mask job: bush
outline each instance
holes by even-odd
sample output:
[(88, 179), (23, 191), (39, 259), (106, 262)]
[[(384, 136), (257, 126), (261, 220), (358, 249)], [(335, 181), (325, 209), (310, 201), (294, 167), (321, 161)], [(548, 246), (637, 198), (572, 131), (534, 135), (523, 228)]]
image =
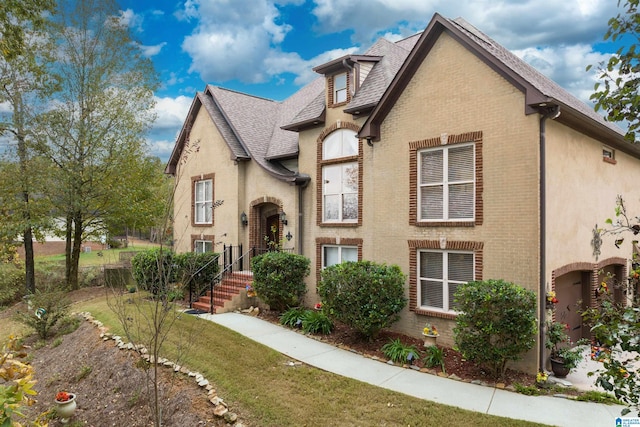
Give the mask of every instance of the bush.
[(220, 267), (218, 262), (219, 254), (212, 252), (200, 253), (189, 252), (174, 255), (174, 262), (176, 270), (175, 277), (176, 281), (185, 285), (195, 285), (198, 289), (203, 285), (211, 283), (219, 273)]
[(423, 362), (427, 368), (431, 368), (440, 367), (443, 373), (445, 373), (444, 353), (442, 349), (434, 345), (425, 348), (426, 353)]
[(18, 301), (24, 294), (25, 290), (25, 273), (23, 268), (19, 268), (12, 264), (0, 264), (0, 307), (8, 305)]
[(300, 305), (306, 290), (304, 279), (310, 272), (309, 268), (310, 260), (305, 256), (283, 252), (268, 252), (251, 259), (251, 265), (253, 273), (253, 286), (259, 297), (274, 310), (281, 312), (288, 308)]
[(487, 280), (472, 282), (458, 286), (454, 296), (459, 312), (454, 329), (455, 342), (459, 350), (466, 359), (485, 367), (494, 378), (500, 378), (504, 374), (507, 362), (520, 359), (523, 353), (534, 347), (536, 332), (536, 298), (535, 293), (512, 283), (501, 280)]
[(407, 302), (404, 292), (405, 277), (398, 266), (387, 266), (367, 261), (348, 262), (331, 266), (322, 271), (322, 279), (318, 286), (318, 292), (322, 300), (324, 310), (332, 317), (354, 328), (364, 336), (369, 339), (376, 337), (380, 330), (389, 326), (399, 319), (399, 313), (405, 306)]
[(156, 248), (140, 252), (131, 259), (133, 277), (140, 288), (144, 290), (149, 291), (156, 296), (164, 296), (170, 283), (174, 282), (175, 271), (174, 262), (174, 253), (169, 250), (161, 248)]
[(41, 339), (46, 340), (57, 323), (66, 317), (70, 306), (70, 302), (66, 297), (64, 292), (59, 290), (43, 290), (45, 291), (36, 290), (35, 294), (31, 295), (30, 299), (31, 309), (27, 312), (21, 312), (17, 313), (17, 319), (28, 326), (33, 328)]

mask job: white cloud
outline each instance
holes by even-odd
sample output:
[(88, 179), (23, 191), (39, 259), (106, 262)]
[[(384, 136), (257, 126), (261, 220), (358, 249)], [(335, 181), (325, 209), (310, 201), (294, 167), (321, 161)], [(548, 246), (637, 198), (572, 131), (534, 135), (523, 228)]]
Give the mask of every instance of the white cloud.
[(148, 139), (147, 142), (149, 149), (150, 154), (158, 157), (164, 161), (167, 161), (172, 151), (175, 144), (175, 140), (154, 140)]
[(12, 112), (12, 108), (10, 102), (8, 101), (4, 101), (6, 102), (0, 102), (0, 113), (10, 113)]
[(176, 133), (180, 129), (186, 117), (192, 102), (193, 98), (182, 95), (175, 98), (167, 97), (154, 97), (156, 102), (155, 109), (157, 116), (157, 118), (153, 129), (176, 129)]
[(161, 49), (168, 44), (165, 42), (158, 43), (160, 44), (148, 46), (142, 45), (139, 46), (142, 51), (143, 55), (146, 57), (152, 57), (160, 53)]
[(132, 9), (129, 8), (125, 10), (121, 10), (119, 18), (121, 23), (127, 27), (132, 29), (135, 31), (142, 31), (143, 16), (135, 13)]

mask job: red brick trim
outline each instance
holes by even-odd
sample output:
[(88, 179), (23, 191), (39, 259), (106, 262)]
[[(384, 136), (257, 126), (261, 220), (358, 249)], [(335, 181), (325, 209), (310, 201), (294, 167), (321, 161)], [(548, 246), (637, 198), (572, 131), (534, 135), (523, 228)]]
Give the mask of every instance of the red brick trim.
[(426, 310), (419, 307), (417, 293), (417, 254), (419, 249), (452, 250), (468, 251), (474, 253), (474, 272), (475, 280), (483, 280), (483, 251), (484, 243), (472, 241), (453, 241), (427, 240), (408, 240), (409, 252), (409, 309), (417, 314), (424, 315), (446, 319), (453, 319), (457, 316), (452, 313)]
[(212, 205), (215, 201), (215, 176), (214, 172), (209, 174), (203, 174), (191, 177), (191, 223), (192, 227), (212, 227), (215, 222), (215, 209), (212, 209), (212, 223), (207, 223), (197, 224), (195, 221), (195, 187), (197, 182), (212, 179)]
[(358, 260), (359, 261), (363, 259), (362, 250), (363, 243), (363, 239), (359, 238), (340, 238), (338, 244), (338, 238), (332, 237), (317, 237), (316, 240), (316, 283), (319, 283), (321, 281), (322, 259), (322, 247), (325, 245), (357, 246)]
[(327, 103), (330, 109), (331, 108), (342, 106), (348, 104), (351, 100), (351, 73), (345, 71), (346, 73), (346, 88), (347, 96), (345, 101), (337, 103), (334, 103), (334, 77), (337, 75), (342, 74), (345, 72), (340, 72), (333, 75), (327, 77), (327, 87), (328, 95), (327, 97), (328, 101)]
[[(261, 223), (260, 210), (262, 204), (272, 204), (278, 206), (278, 212), (283, 212), (283, 203), (280, 199), (270, 196), (264, 196), (264, 197), (256, 199), (250, 202), (248, 215), (249, 241), (250, 247), (263, 247), (261, 232), (261, 228), (264, 224)], [(282, 242), (284, 227), (280, 219), (279, 228), (279, 241)]]
[[(482, 225), (484, 212), (483, 207), (483, 191), (484, 187), (483, 176), (483, 135), (482, 130), (454, 135), (450, 135), (446, 136), (446, 144), (443, 144), (443, 137), (440, 136), (422, 140), (409, 142), (409, 183), (410, 187), (409, 192), (410, 196), (409, 203), (409, 224), (413, 226), (424, 227), (472, 227)], [(460, 222), (452, 221), (442, 221), (438, 222), (428, 221), (418, 221), (418, 170), (417, 165), (418, 151), (427, 148), (440, 147), (469, 142), (475, 142), (475, 216), (474, 221), (464, 221)]]
[[(316, 205), (316, 222), (318, 226), (325, 227), (345, 227), (350, 228), (362, 226), (363, 202), (363, 148), (362, 139), (358, 139), (358, 155), (328, 160), (323, 160), (323, 142), (329, 134), (339, 129), (347, 129), (356, 132), (360, 131), (360, 126), (352, 122), (338, 120), (333, 124), (322, 131), (317, 139), (317, 154)], [(322, 174), (322, 167), (328, 165), (344, 163), (358, 161), (358, 221), (351, 223), (343, 223), (323, 222), (323, 200), (322, 193), (323, 189)]]

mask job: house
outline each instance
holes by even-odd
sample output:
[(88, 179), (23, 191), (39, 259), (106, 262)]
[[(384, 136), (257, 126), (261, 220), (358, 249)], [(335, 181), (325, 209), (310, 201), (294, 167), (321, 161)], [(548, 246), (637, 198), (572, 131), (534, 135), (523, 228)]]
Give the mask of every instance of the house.
[[(540, 323), (549, 315), (570, 325), (573, 339), (590, 334), (576, 314), (580, 304), (591, 305), (595, 288), (610, 272), (620, 279), (626, 275), (631, 246), (618, 249), (605, 238), (595, 258), (593, 245), (594, 229), (612, 215), (618, 193), (627, 199), (629, 212), (640, 212), (635, 183), (640, 182), (640, 147), (626, 142), (621, 131), (573, 96), (462, 19), (451, 20), (436, 14), (422, 33), (394, 43), (381, 39), (362, 55), (348, 55), (314, 67), (319, 77), (282, 103), (211, 86), (196, 95), (165, 171), (176, 176), (175, 233), (177, 251), (221, 250), (215, 244), (241, 245), (245, 248), (264, 246), (265, 237), (310, 258), (313, 272), (308, 279), (307, 303), (317, 302), (316, 285), (323, 267), (342, 261), (363, 259), (399, 265), (407, 276), (407, 307), (393, 329), (419, 337), (426, 320), (439, 326), (441, 344), (452, 345), (455, 313), (452, 295), (461, 282), (493, 278), (511, 281), (539, 293)], [(544, 360), (543, 339), (520, 366), (535, 372)], [(559, 301), (552, 313), (545, 310), (545, 294), (554, 289)]]

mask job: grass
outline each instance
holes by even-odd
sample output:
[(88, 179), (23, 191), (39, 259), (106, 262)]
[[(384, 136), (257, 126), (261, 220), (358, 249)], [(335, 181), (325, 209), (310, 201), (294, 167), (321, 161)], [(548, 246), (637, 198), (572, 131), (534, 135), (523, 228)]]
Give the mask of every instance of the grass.
[[(452, 426), (528, 426), (537, 424), (468, 411), (419, 399), (366, 384), (304, 365), (288, 366), (288, 358), (241, 335), (208, 321), (184, 314), (170, 331), (168, 341), (175, 346), (187, 330), (197, 330), (197, 343), (182, 364), (201, 373), (215, 384), (218, 394), (251, 425), (272, 426), (300, 425), (303, 420), (312, 425), (393, 425)], [(88, 311), (110, 328), (113, 333), (122, 334), (122, 329), (115, 315), (108, 306), (104, 297), (74, 305), (74, 311)]]
[[(119, 263), (119, 254), (122, 252), (133, 252), (142, 251), (159, 246), (155, 244), (143, 242), (136, 242), (135, 246), (130, 244), (127, 248), (108, 249), (99, 251), (81, 252), (79, 264), (81, 266), (90, 266)], [(58, 254), (60, 255), (41, 256), (36, 259), (36, 263), (60, 263), (64, 264), (65, 260), (65, 254)]]

